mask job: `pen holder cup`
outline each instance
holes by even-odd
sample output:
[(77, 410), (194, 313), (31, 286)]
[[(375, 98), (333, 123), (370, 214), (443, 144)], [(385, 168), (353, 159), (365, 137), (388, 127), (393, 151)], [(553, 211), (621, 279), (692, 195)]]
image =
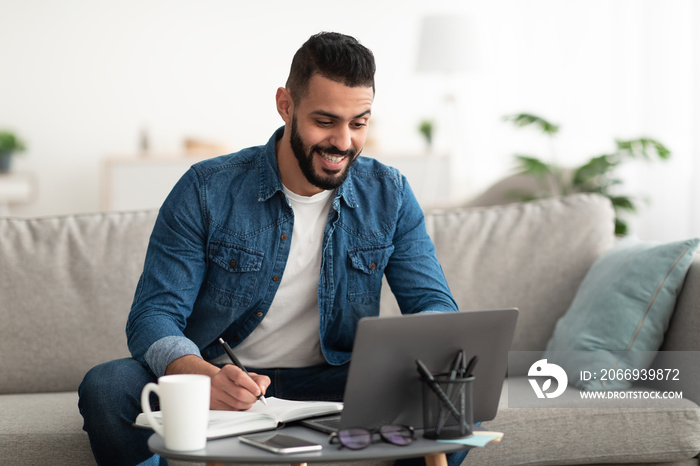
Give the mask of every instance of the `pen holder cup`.
[(450, 379), (450, 374), (438, 374), (434, 376), (434, 383), (421, 376), (422, 386), (424, 437), (432, 439), (447, 439), (464, 437), (472, 434), (473, 428), (473, 415), (472, 394), (474, 377)]

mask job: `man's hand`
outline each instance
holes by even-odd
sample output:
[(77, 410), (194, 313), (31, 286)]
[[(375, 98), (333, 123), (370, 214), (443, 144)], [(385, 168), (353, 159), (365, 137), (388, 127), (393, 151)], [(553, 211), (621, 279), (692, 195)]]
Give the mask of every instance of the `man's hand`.
[(189, 355), (177, 359), (167, 366), (166, 375), (175, 374), (202, 374), (211, 376), (211, 386), (210, 409), (219, 410), (247, 410), (256, 402), (259, 395), (264, 393), (271, 382), (269, 377), (252, 373), (248, 375), (236, 366), (229, 364), (220, 369), (195, 355)]
[(228, 410), (247, 410), (256, 402), (259, 396), (264, 394), (271, 382), (269, 377), (252, 373), (246, 374), (243, 370), (236, 366), (231, 364), (226, 364), (217, 374), (212, 377), (211, 400), (211, 409)]

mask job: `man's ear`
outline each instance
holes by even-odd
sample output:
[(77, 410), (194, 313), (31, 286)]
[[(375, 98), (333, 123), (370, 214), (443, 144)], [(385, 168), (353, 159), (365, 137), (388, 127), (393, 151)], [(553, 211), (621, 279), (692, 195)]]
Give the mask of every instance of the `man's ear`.
[(287, 89), (281, 87), (277, 89), (276, 98), (276, 102), (277, 110), (280, 115), (286, 124), (291, 124), (294, 108), (293, 101), (291, 95)]

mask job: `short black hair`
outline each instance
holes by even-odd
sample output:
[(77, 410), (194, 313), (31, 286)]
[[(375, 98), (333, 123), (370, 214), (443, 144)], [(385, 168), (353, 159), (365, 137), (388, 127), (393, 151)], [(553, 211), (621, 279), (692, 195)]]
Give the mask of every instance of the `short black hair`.
[(373, 53), (367, 48), (360, 44), (358, 40), (350, 36), (333, 32), (322, 32), (310, 37), (294, 55), (286, 87), (295, 103), (307, 94), (310, 79), (316, 74), (351, 87), (371, 87), (375, 90), (374, 77), (376, 68)]

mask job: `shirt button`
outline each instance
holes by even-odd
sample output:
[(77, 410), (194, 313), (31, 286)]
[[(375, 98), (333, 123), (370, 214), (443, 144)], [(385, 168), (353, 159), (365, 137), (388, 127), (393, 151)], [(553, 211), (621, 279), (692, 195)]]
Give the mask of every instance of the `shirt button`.
[(280, 276), (277, 275), (273, 277), (273, 281), (276, 282), (280, 280)]
[(373, 270), (375, 270), (377, 266), (376, 267), (376, 263), (371, 263), (370, 265), (370, 269)]
[(229, 266), (233, 268), (235, 268), (237, 264), (237, 262), (233, 259), (229, 261)]
[(260, 311), (256, 313), (256, 316), (259, 317), (263, 317), (263, 312), (260, 312)]
[(282, 241), (286, 241), (288, 238), (289, 237), (285, 234), (282, 234), (281, 237), (280, 237)]

